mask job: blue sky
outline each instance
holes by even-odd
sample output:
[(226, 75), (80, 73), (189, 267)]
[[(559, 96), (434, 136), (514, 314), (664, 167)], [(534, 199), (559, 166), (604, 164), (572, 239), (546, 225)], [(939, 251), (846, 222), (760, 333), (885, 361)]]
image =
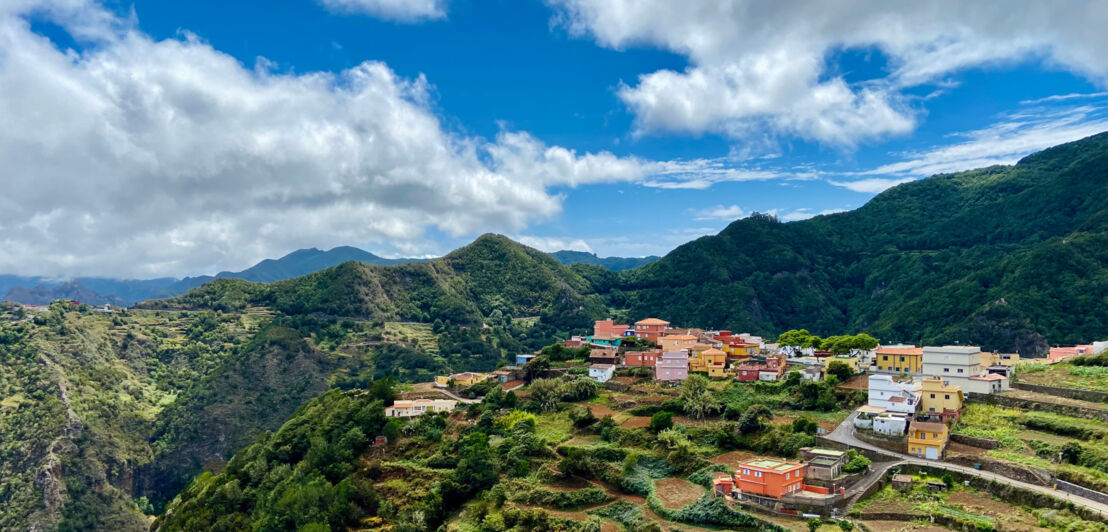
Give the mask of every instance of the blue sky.
[[(0, 94), (32, 133), (30, 141), (0, 138), (0, 153), (18, 154), (9, 219), (0, 217), (0, 228), (29, 236), (4, 242), (0, 270), (51, 275), (183, 276), (240, 267), (299, 248), (353, 245), (387, 256), (440, 255), (487, 231), (500, 232), (545, 250), (586, 249), (604, 256), (660, 254), (758, 210), (792, 220), (859, 207), (890, 185), (940, 172), (1011, 162), (1032, 151), (1107, 129), (1104, 37), (1094, 22), (1103, 2), (1072, 2), (1046, 16), (1030, 3), (1019, 20), (1008, 20), (1008, 9), (930, 10), (861, 3), (828, 15), (803, 5), (777, 9), (737, 2), (445, 1), (340, 0), (251, 2), (59, 1), (0, 10)], [(63, 105), (33, 112), (48, 92)], [(889, 31), (899, 23), (913, 32)]]

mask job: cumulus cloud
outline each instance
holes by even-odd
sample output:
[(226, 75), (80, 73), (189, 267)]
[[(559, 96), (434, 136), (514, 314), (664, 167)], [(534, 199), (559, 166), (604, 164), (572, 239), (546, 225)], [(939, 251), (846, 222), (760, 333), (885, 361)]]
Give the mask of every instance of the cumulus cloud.
[[(691, 64), (683, 71), (659, 70), (620, 87), (617, 93), (635, 115), (637, 132), (717, 133), (746, 141), (765, 136), (767, 130), (779, 136), (793, 136), (841, 147), (913, 131), (920, 115), (903, 89), (926, 84), (944, 85), (946, 75), (966, 68), (1036, 58), (1071, 70), (1103, 86), (1108, 73), (1108, 36), (1101, 27), (1108, 16), (1108, 4), (1100, 0), (1083, 0), (1061, 3), (978, 3), (953, 0), (906, 3), (863, 1), (830, 7), (824, 2), (759, 2), (700, 0), (676, 3), (665, 0), (550, 0), (557, 10), (555, 20), (577, 35), (588, 35), (601, 45), (617, 49), (646, 44), (658, 46), (686, 56)], [(851, 83), (827, 66), (827, 58), (843, 50), (879, 50), (888, 60), (888, 69), (881, 78)]]
[[(274, 73), (263, 59), (252, 70), (193, 35), (158, 42), (95, 5), (73, 0), (49, 3), (7, 3), (0, 11), (0, 160), (4, 161), (4, 190), (0, 198), (0, 271), (52, 275), (156, 276), (190, 274), (242, 266), (301, 247), (380, 244), (381, 250), (420, 255), (433, 251), (421, 247), (427, 228), (455, 236), (489, 230), (512, 232), (560, 213), (562, 197), (548, 191), (549, 186), (644, 179), (647, 162), (548, 146), (525, 133), (505, 131), (490, 141), (447, 132), (428, 105), (428, 80), (400, 78), (384, 63), (368, 61), (342, 72)], [(85, 44), (80, 50), (62, 50), (47, 38), (32, 31), (25, 15), (31, 10), (58, 23)]]
[(442, 19), (446, 17), (446, 0), (318, 0), (322, 5), (332, 11), (342, 13), (360, 13), (388, 20), (393, 20), (401, 22), (416, 22), (424, 20)]
[(734, 220), (744, 217), (745, 211), (737, 205), (724, 206), (718, 204), (717, 206), (696, 212), (695, 220)]

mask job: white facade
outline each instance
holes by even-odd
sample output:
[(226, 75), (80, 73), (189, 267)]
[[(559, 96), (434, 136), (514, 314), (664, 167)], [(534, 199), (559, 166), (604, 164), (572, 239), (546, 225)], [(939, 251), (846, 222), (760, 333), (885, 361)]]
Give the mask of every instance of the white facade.
[(904, 434), (908, 425), (908, 417), (903, 415), (897, 415), (889, 413), (885, 413), (878, 416), (873, 419), (873, 430), (877, 433), (894, 436), (900, 436)]
[(915, 413), (919, 405), (920, 397), (916, 383), (912, 382), (901, 383), (896, 381), (889, 375), (874, 374), (868, 377), (868, 405), (884, 409), (888, 411), (909, 414)]
[(615, 365), (611, 364), (592, 364), (589, 368), (589, 377), (600, 383), (608, 382), (614, 375)]
[(923, 351), (923, 375), (940, 379), (945, 383), (959, 386), (965, 393), (986, 395), (1001, 392), (1009, 389), (1009, 379), (996, 375), (988, 375), (986, 369), (982, 364), (982, 354), (979, 347), (971, 346), (924, 346)]
[(385, 415), (388, 417), (398, 417), (402, 418), (411, 417), (417, 417), (429, 412), (448, 412), (454, 410), (458, 402), (453, 400), (429, 399), (418, 399), (416, 400), (401, 400), (395, 401), (393, 405), (385, 408)]

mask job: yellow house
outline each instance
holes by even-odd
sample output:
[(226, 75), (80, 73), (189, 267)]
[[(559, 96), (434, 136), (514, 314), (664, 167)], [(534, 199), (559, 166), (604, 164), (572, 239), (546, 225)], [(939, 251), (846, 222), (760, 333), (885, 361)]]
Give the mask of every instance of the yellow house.
[(944, 456), (945, 447), (949, 437), (949, 430), (944, 423), (936, 422), (927, 422), (911, 421), (908, 432), (908, 454), (915, 456), (935, 460), (940, 460)]
[(677, 334), (660, 337), (658, 341), (662, 348), (663, 352), (678, 352), (684, 349), (689, 349), (691, 354), (692, 349), (697, 342), (697, 336), (686, 334)]
[[(696, 343), (689, 347), (689, 372), (708, 372), (708, 363), (702, 354), (712, 348), (710, 345), (700, 343)], [(669, 351), (667, 347), (664, 351)]]
[(726, 371), (727, 353), (719, 349), (712, 348), (702, 352), (701, 356), (706, 366), (709, 377), (726, 377)]
[(1020, 364), (1020, 355), (1017, 353), (999, 353), (997, 356), (997, 365), (1006, 366), (1015, 366)]
[(456, 387), (462, 388), (472, 386), (486, 379), (488, 375), (483, 373), (469, 372), (465, 372), (446, 376), (436, 376), (436, 386), (441, 387), (448, 387), (451, 380), (453, 380)]
[(878, 371), (902, 374), (917, 374), (922, 372), (923, 360), (923, 349), (919, 347), (897, 345), (899, 346), (879, 346), (876, 352), (876, 367)]
[(957, 417), (961, 411), (963, 404), (963, 393), (960, 387), (955, 385), (943, 384), (942, 379), (923, 379), (920, 391), (921, 398), (920, 405), (922, 413), (941, 416), (944, 421), (949, 417)]
[(845, 355), (837, 355), (827, 360), (828, 365), (833, 362), (839, 362), (845, 364), (850, 368), (852, 373), (856, 374), (859, 373), (859, 362), (857, 357)]

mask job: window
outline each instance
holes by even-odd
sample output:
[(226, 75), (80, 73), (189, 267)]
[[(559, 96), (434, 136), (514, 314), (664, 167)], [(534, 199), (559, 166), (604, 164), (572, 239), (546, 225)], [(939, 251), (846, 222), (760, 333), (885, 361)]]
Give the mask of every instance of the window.
[(883, 355), (882, 358), (883, 361), (888, 361), (889, 359), (890, 358), (886, 355)]
[[(932, 394), (934, 393), (930, 394), (930, 398), (933, 399), (935, 399), (936, 398), (936, 394)], [(949, 399), (949, 396), (948, 397)]]
[(949, 400), (951, 395), (947, 394), (945, 395), (945, 399)]
[(958, 368), (957, 372), (959, 373), (963, 373), (964, 372), (963, 368)]
[(905, 357), (901, 356), (900, 359), (901, 362), (904, 362), (905, 361)]
[(949, 369), (948, 367), (944, 367), (943, 370), (945, 373), (949, 373)]
[(755, 472), (755, 477), (759, 477), (760, 478), (762, 476), (762, 472), (758, 471)]

